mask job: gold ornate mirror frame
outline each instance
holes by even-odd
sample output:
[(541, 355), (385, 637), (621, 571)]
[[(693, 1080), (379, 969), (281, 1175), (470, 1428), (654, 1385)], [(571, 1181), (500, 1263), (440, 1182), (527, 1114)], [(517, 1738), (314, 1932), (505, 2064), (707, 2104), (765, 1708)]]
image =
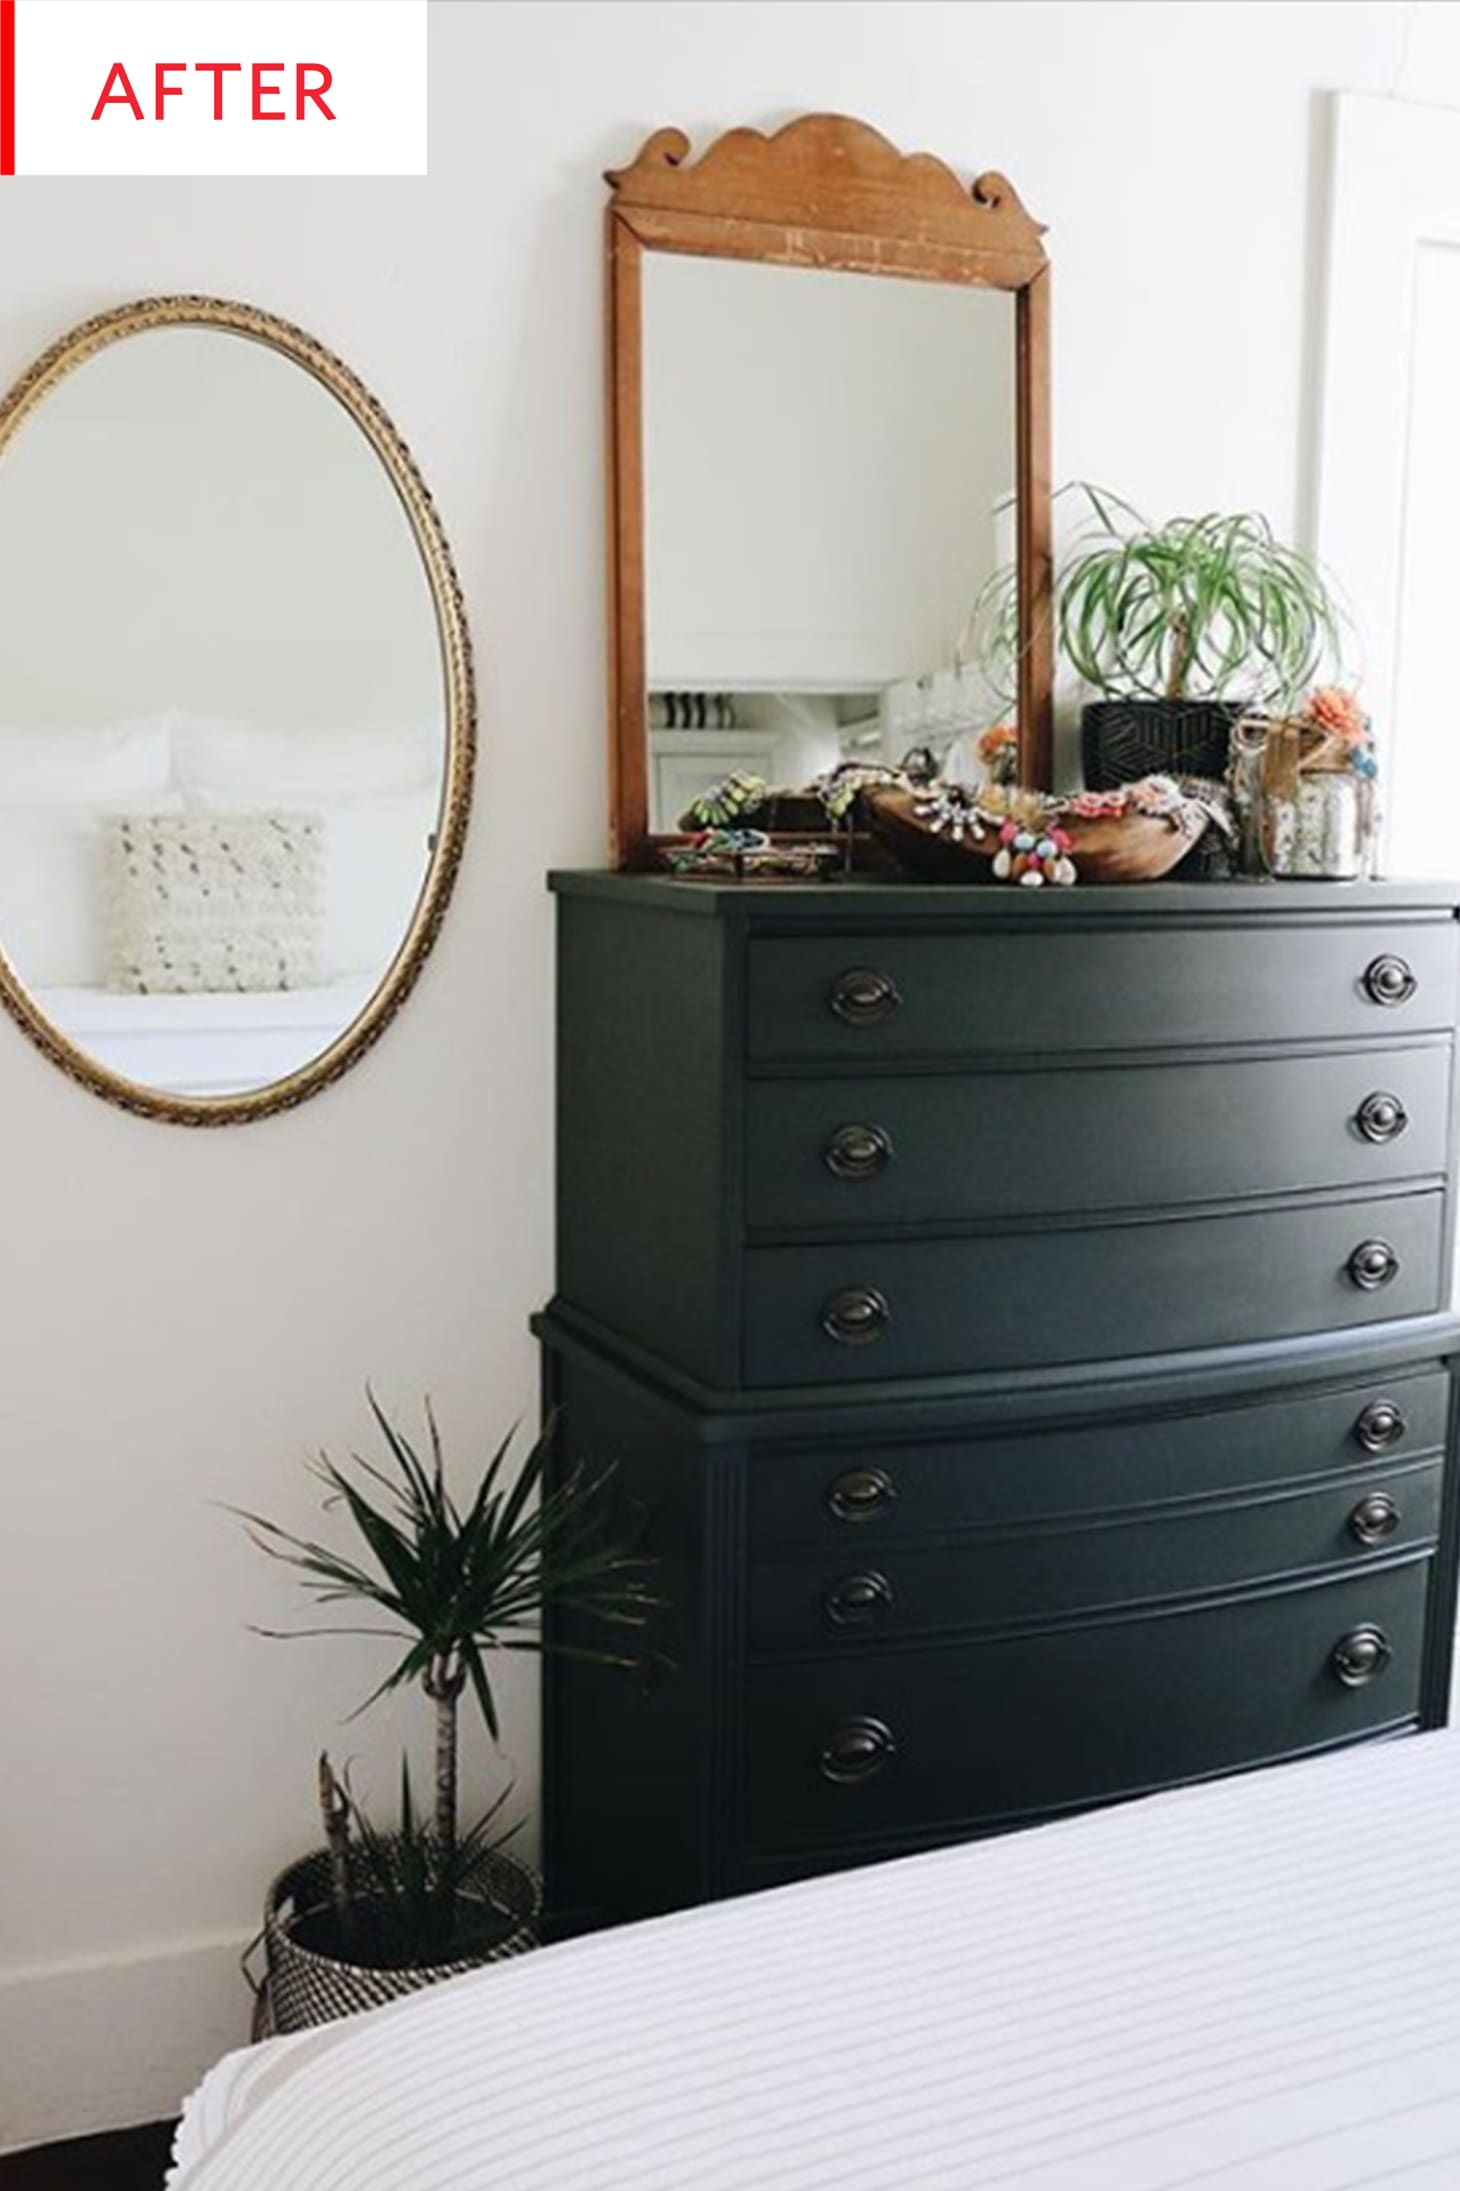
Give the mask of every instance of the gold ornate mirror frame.
[(442, 800), (428, 869), (412, 920), (381, 982), (355, 1019), (318, 1056), (289, 1076), (253, 1091), (216, 1097), (181, 1097), (125, 1079), (76, 1048), (40, 1013), (0, 946), (0, 1001), (30, 1040), (71, 1078), (124, 1110), (178, 1124), (203, 1126), (241, 1123), (294, 1107), (341, 1077), (373, 1044), (405, 1002), (439, 933), (460, 862), (470, 805), (475, 753), (475, 693), (470, 639), (459, 581), (444, 530), (409, 449), (376, 399), (346, 365), (299, 327), (248, 305), (201, 296), (177, 296), (140, 299), (79, 324), (35, 361), (0, 402), (0, 457), (23, 423), (58, 383), (101, 350), (150, 329), (183, 327), (214, 328), (261, 343), (290, 358), (314, 377), (347, 411), (383, 465), (404, 510), (422, 559), (437, 619), (446, 705), (446, 737)]
[(847, 117), (814, 113), (769, 134), (742, 127), (720, 137), (691, 165), (689, 138), (673, 127), (653, 133), (630, 166), (606, 175), (612, 193), (606, 214), (608, 334), (608, 511), (610, 583), (611, 817), (613, 861), (620, 867), (648, 866), (673, 838), (649, 832), (644, 508), (642, 253), (655, 250), (992, 287), (1011, 292), (1016, 304), (1016, 554), (1019, 613), (1018, 700), (1021, 781), (1043, 789), (1052, 783), (1052, 718), (1049, 268), (1038, 225), (1001, 174), (985, 173), (966, 186), (942, 161), (924, 153), (904, 154), (871, 127)]

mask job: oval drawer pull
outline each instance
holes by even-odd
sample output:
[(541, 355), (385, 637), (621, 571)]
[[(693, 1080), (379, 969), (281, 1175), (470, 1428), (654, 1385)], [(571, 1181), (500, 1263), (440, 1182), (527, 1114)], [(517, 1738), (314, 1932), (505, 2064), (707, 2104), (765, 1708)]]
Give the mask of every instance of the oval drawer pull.
[(892, 1143), (885, 1129), (874, 1124), (854, 1123), (841, 1124), (828, 1138), (822, 1153), (824, 1165), (838, 1180), (853, 1181), (869, 1179), (883, 1171), (892, 1158)]
[(823, 1610), (829, 1622), (840, 1627), (866, 1626), (882, 1621), (891, 1611), (894, 1604), (894, 1591), (886, 1576), (879, 1571), (869, 1570), (844, 1576), (830, 1586), (823, 1599)]
[(1332, 1673), (1343, 1686), (1355, 1689), (1366, 1686), (1382, 1674), (1392, 1659), (1392, 1649), (1384, 1632), (1374, 1624), (1367, 1623), (1354, 1628), (1334, 1645), (1329, 1662)]
[(875, 1025), (892, 1015), (900, 1006), (901, 998), (895, 982), (886, 972), (871, 968), (852, 968), (839, 975), (833, 984), (828, 999), (830, 1011), (846, 1024), (856, 1027)]
[(1376, 1547), (1391, 1538), (1399, 1528), (1401, 1519), (1400, 1511), (1393, 1499), (1385, 1493), (1374, 1493), (1367, 1496), (1356, 1505), (1349, 1517), (1348, 1526), (1351, 1534), (1359, 1544)]
[(1407, 1428), (1406, 1419), (1397, 1404), (1386, 1398), (1368, 1403), (1359, 1415), (1354, 1426), (1354, 1434), (1358, 1442), (1366, 1451), (1376, 1454), (1390, 1449), (1402, 1439)]
[(1359, 1133), (1372, 1144), (1381, 1145), (1396, 1139), (1404, 1133), (1409, 1123), (1407, 1111), (1400, 1097), (1384, 1091), (1374, 1091), (1365, 1098), (1356, 1115), (1356, 1123)]
[(1390, 1243), (1381, 1239), (1371, 1239), (1360, 1244), (1351, 1254), (1346, 1267), (1351, 1282), (1362, 1291), (1375, 1292), (1388, 1285), (1398, 1274), (1400, 1267), (1398, 1256)]
[(821, 1310), (821, 1325), (826, 1334), (839, 1344), (856, 1347), (871, 1344), (882, 1338), (890, 1322), (890, 1312), (886, 1300), (876, 1289), (863, 1286), (842, 1288), (829, 1297)]
[(849, 1470), (838, 1476), (827, 1491), (826, 1503), (833, 1516), (839, 1520), (853, 1522), (866, 1520), (882, 1512), (894, 1502), (897, 1496), (896, 1486), (890, 1476), (880, 1468), (870, 1467)]
[(1417, 991), (1418, 981), (1407, 961), (1396, 954), (1385, 953), (1375, 958), (1366, 969), (1362, 978), (1362, 987), (1371, 1001), (1380, 1006), (1396, 1006), (1409, 1000)]
[(819, 1752), (819, 1768), (824, 1778), (838, 1784), (851, 1784), (867, 1780), (881, 1771), (895, 1753), (896, 1745), (890, 1730), (883, 1721), (869, 1717), (860, 1717), (848, 1721), (834, 1731)]

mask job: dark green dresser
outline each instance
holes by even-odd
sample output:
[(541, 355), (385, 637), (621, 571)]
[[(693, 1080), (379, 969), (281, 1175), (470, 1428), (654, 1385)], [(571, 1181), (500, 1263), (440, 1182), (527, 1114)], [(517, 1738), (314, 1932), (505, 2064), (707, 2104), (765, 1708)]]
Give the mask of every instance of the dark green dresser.
[(1454, 1615), (1457, 1526), (1451, 1385), (1456, 904), (1451, 886), (1238, 884), (1031, 892), (867, 885), (717, 888), (640, 875), (559, 875), (558, 1287), (538, 1326), (562, 1466), (617, 1464), (619, 1498), (658, 1561), (663, 1661), (632, 1675), (560, 1655), (547, 1664), (544, 1761), (550, 1902), (565, 1930), (999, 1828), (1181, 1781), (1445, 1719)]

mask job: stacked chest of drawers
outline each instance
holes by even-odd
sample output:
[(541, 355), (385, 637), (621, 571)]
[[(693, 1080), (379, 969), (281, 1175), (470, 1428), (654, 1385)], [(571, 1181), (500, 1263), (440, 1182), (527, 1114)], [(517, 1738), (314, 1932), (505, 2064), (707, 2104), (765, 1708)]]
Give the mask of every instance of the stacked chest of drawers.
[(732, 889), (648, 877), (561, 875), (558, 1294), (539, 1322), (561, 1467), (610, 1465), (666, 1601), (656, 1659), (632, 1675), (560, 1655), (547, 1666), (544, 1759), (549, 1897), (564, 1929), (699, 1899), (1445, 1718), (1458, 1534), (1451, 1379), (1456, 891), (1446, 886), (1195, 885), (1045, 894), (864, 885)]

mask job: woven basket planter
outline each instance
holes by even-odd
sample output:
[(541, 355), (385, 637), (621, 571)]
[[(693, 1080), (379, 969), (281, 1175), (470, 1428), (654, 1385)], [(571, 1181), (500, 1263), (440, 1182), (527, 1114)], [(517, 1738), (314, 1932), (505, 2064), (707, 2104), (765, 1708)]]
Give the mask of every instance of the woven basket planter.
[(542, 1890), (535, 1872), (498, 1849), (484, 1851), (463, 1890), (465, 1896), (499, 1915), (504, 1928), (501, 1938), (489, 1947), (445, 1964), (420, 1967), (378, 1968), (350, 1963), (304, 1944), (297, 1936), (299, 1926), (331, 1916), (330, 1858), (322, 1849), (290, 1866), (276, 1877), (268, 1891), (262, 1936), (266, 1957), (266, 1979), (257, 1989), (256, 2036), (297, 2032), (393, 2001), (488, 1964), (520, 1955), (537, 1945)]

